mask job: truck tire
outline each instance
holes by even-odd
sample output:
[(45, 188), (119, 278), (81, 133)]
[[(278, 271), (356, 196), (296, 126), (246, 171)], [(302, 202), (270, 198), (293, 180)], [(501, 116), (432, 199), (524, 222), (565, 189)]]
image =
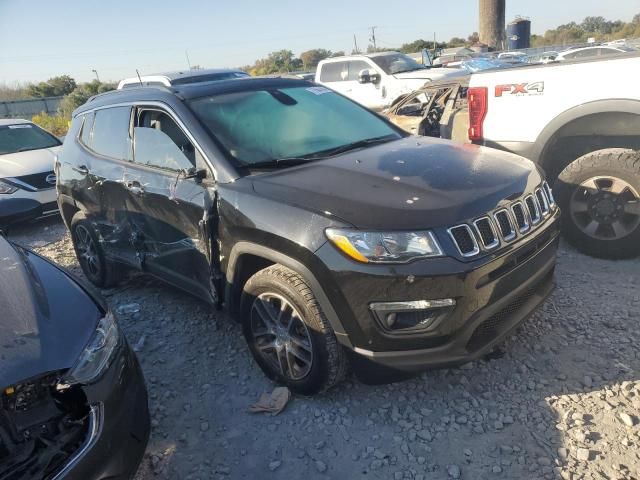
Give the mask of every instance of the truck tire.
[(108, 288), (114, 286), (122, 280), (126, 275), (125, 267), (119, 264), (109, 261), (106, 257), (93, 226), (80, 212), (73, 217), (70, 230), (72, 242), (75, 250), (76, 256), (86, 278), (97, 287), (102, 288)]
[(331, 327), (311, 290), (302, 277), (295, 272), (280, 265), (273, 265), (254, 274), (244, 286), (241, 301), (241, 317), (244, 336), (257, 363), (268, 377), (297, 393), (309, 395), (329, 389), (345, 377), (348, 365), (346, 354), (338, 343)]
[(612, 148), (593, 152), (576, 159), (560, 173), (554, 187), (554, 193), (563, 212), (563, 227), (565, 236), (576, 248), (592, 256), (615, 259), (630, 258), (640, 254), (640, 152), (628, 149)]

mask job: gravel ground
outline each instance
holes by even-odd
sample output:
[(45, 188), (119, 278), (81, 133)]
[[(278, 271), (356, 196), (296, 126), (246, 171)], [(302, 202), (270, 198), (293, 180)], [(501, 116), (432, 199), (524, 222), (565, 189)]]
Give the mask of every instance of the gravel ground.
[[(557, 271), (558, 287), (550, 300), (503, 347), (504, 355), (458, 368), (428, 372), (411, 380), (384, 386), (367, 386), (351, 379), (325, 394), (313, 398), (295, 397), (279, 416), (247, 413), (248, 406), (274, 387), (252, 361), (237, 324), (188, 295), (145, 276), (135, 276), (116, 289), (102, 291), (114, 310), (136, 303), (138, 312), (120, 315), (122, 327), (139, 356), (148, 385), (153, 426), (149, 446), (136, 480), (161, 479), (301, 479), (448, 479), (527, 479), (550, 478), (579, 479), (640, 479), (640, 313), (640, 259), (614, 262), (588, 258), (563, 244)], [(57, 219), (15, 228), (12, 238), (80, 274), (67, 232)]]

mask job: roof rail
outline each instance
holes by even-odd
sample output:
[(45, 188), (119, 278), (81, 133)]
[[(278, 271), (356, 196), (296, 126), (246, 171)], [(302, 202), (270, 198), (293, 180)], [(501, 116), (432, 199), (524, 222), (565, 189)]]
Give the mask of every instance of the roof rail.
[(174, 93), (176, 92), (173, 87), (169, 87), (162, 85), (135, 85), (137, 86), (132, 86), (125, 89), (117, 89), (111, 90), (94, 95), (89, 98), (86, 103), (90, 103), (96, 99), (115, 94), (120, 94), (123, 92), (127, 92), (137, 88), (143, 88), (145, 89), (154, 88), (166, 91), (170, 93)]

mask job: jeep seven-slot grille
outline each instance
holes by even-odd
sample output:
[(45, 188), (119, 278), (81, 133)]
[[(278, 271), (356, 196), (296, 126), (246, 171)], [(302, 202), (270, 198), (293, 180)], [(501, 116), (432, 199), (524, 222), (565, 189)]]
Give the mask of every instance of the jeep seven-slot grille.
[(549, 202), (549, 206), (552, 207), (555, 205), (555, 201), (551, 188), (546, 180), (543, 183), (543, 187), (542, 187), (547, 198)]
[(491, 221), (489, 217), (483, 217), (473, 222), (479, 235), (482, 245), (487, 249), (491, 249), (496, 247), (500, 244), (496, 233), (494, 229)]
[(539, 188), (535, 190), (535, 195), (541, 210), (542, 213), (545, 217), (549, 212), (549, 207), (548, 202), (543, 191)]
[(540, 222), (541, 218), (540, 211), (534, 196), (530, 195), (525, 198), (525, 202), (532, 225), (535, 225)]
[(512, 212), (516, 222), (517, 227), (520, 233), (524, 233), (529, 229), (529, 225), (522, 202), (519, 201), (514, 203), (511, 207)]
[(479, 249), (476, 241), (470, 227), (465, 224), (450, 228), (449, 232), (462, 256), (471, 256), (479, 253)]
[(508, 210), (505, 209), (498, 211), (494, 214), (494, 216), (499, 227), (503, 240), (510, 241), (514, 239), (516, 235), (515, 230), (511, 221), (510, 216)]
[(482, 251), (488, 251), (498, 247), (502, 243), (511, 242), (519, 236), (523, 237), (551, 213), (555, 206), (550, 186), (545, 182), (525, 197), (484, 216), (477, 218), (468, 224), (462, 224), (452, 227), (447, 230), (459, 253), (464, 257), (471, 257), (477, 255)]

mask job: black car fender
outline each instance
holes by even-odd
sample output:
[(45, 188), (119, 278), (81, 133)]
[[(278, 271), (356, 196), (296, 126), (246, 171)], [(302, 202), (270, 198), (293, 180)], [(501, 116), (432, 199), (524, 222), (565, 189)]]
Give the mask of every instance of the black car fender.
[(244, 254), (255, 255), (271, 262), (279, 264), (291, 269), (303, 277), (316, 298), (331, 325), (339, 342), (346, 347), (352, 348), (351, 344), (337, 313), (320, 283), (310, 269), (300, 261), (274, 249), (248, 241), (241, 241), (234, 244), (230, 252), (226, 272), (227, 285), (225, 291), (225, 301), (228, 306), (232, 298), (236, 298), (243, 286), (234, 281), (238, 259)]

